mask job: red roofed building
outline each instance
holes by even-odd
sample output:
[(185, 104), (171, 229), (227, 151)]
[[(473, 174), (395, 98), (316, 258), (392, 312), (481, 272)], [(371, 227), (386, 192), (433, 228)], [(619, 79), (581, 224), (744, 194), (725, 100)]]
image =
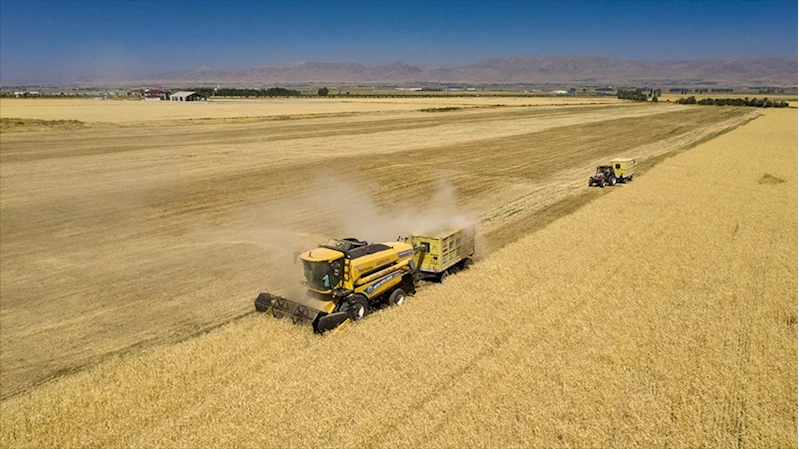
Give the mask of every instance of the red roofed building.
[(166, 101), (170, 99), (171, 92), (166, 90), (156, 89), (145, 89), (144, 96), (145, 94), (145, 100), (154, 101)]

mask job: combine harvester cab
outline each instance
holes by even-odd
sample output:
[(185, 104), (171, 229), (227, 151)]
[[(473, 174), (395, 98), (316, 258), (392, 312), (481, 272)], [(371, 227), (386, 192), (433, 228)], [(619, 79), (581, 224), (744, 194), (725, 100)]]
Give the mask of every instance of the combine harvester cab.
[(414, 261), (414, 248), (410, 243), (396, 242), (370, 244), (353, 238), (343, 239), (331, 239), (321, 247), (299, 254), (305, 274), (304, 284), (308, 290), (305, 298), (296, 301), (266, 293), (259, 294), (255, 301), (256, 311), (269, 313), (276, 317), (290, 316), (295, 323), (304, 322), (311, 324), (315, 332), (320, 333), (333, 329), (347, 322), (360, 320), (373, 310), (390, 305), (399, 305), (404, 302), (406, 295), (415, 293), (416, 267)]

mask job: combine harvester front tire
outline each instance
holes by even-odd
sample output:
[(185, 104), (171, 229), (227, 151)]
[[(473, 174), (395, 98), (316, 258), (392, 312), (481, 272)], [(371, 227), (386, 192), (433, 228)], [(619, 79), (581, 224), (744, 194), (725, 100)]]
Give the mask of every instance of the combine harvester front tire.
[(400, 287), (392, 292), (390, 296), (388, 301), (390, 306), (399, 306), (403, 304), (405, 300), (406, 295), (404, 291)]

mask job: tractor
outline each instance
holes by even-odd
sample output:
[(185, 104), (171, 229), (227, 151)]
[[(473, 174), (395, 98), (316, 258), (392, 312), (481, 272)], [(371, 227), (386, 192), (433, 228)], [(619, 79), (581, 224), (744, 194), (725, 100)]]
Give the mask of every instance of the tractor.
[(612, 186), (616, 185), (617, 179), (612, 165), (601, 165), (597, 167), (596, 173), (593, 176), (589, 178), (589, 186), (598, 186), (603, 189), (607, 184)]

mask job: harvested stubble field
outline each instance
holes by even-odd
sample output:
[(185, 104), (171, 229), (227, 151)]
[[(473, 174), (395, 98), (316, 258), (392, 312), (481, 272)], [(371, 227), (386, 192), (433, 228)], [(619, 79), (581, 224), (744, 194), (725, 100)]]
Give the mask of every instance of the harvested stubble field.
[(300, 99), (281, 99), (239, 100), (223, 99), (192, 103), (129, 101), (102, 101), (87, 99), (58, 99), (40, 98), (18, 99), (0, 99), (0, 115), (12, 118), (46, 120), (77, 120), (83, 122), (92, 122), (96, 125), (139, 126), (145, 121), (156, 124), (171, 120), (217, 120), (268, 117), (279, 117), (286, 118), (304, 115), (318, 115), (413, 111), (451, 107), (476, 108), (495, 106), (536, 106), (602, 104), (622, 104), (614, 97), (477, 97), (423, 98)]
[[(752, 112), (730, 108), (695, 108), (660, 105), (474, 109), (444, 113), (365, 114), (299, 120), (0, 134), (2, 322), (2, 447), (390, 446), (719, 446), (723, 445), (782, 446), (796, 440), (796, 112), (776, 111), (659, 165), (627, 186), (602, 190), (583, 187), (593, 165), (612, 156), (636, 156), (645, 166), (751, 120)], [(288, 323), (248, 314), (257, 290), (285, 290), (286, 255), (334, 234), (386, 239), (397, 207), (417, 217), (419, 204), (440, 204), (481, 216), (484, 260), (442, 285), (428, 285), (403, 308), (379, 313), (335, 335), (319, 338)], [(598, 262), (597, 258), (613, 241), (623, 241), (616, 258)], [(96, 366), (35, 386), (50, 377), (100, 361)], [(189, 336), (239, 317), (206, 335)], [(442, 195), (441, 179), (452, 185), (451, 195)]]

